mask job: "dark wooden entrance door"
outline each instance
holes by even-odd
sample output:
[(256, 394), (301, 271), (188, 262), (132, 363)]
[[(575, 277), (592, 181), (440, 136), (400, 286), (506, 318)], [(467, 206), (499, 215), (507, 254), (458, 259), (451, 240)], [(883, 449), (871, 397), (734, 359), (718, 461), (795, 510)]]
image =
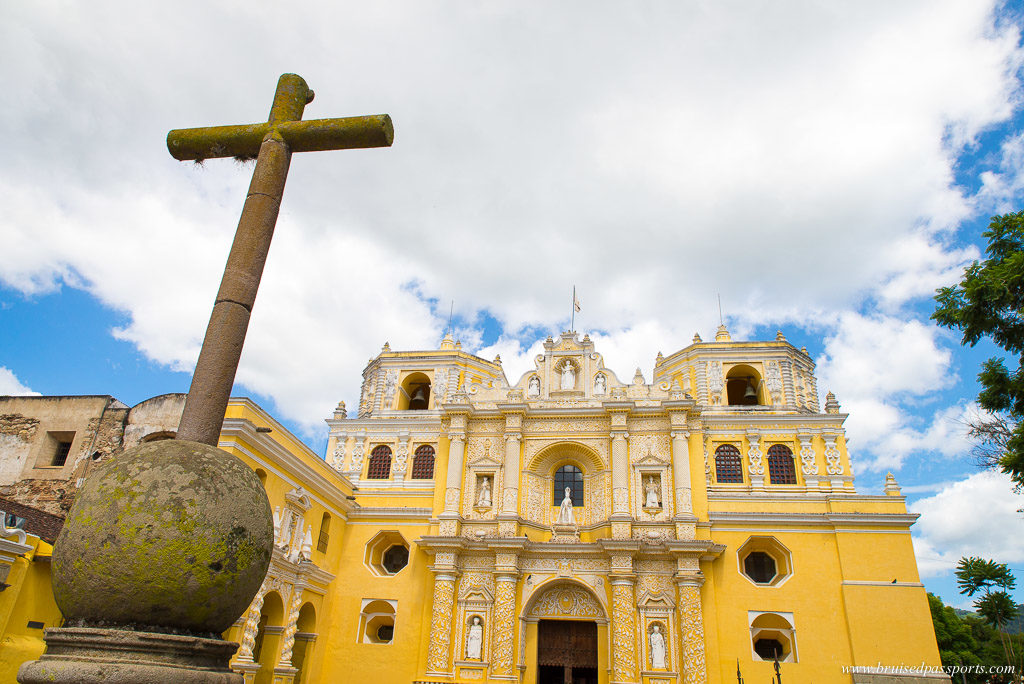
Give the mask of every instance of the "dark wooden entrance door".
[(593, 622), (558, 620), (541, 620), (538, 624), (538, 684), (597, 684), (597, 625)]

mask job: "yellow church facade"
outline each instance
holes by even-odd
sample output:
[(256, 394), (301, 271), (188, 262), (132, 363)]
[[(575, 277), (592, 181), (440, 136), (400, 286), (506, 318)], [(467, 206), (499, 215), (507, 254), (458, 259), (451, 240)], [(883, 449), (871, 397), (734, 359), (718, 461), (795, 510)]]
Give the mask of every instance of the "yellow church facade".
[[(639, 373), (624, 380), (608, 369), (590, 337), (569, 332), (547, 339), (530, 372), (509, 381), (500, 364), (466, 353), (448, 336), (435, 351), (392, 351), (387, 345), (365, 368), (358, 407), (350, 414), (342, 403), (330, 419), (326, 458), (320, 458), (250, 400), (232, 399), (219, 444), (255, 468), (275, 509), (275, 550), (270, 572), (249, 609), (225, 636), (241, 644), (232, 666), (249, 682), (508, 683), (645, 684), (771, 682), (777, 667), (784, 682), (921, 683), (943, 679), (924, 586), (920, 582), (909, 531), (914, 521), (892, 477), (878, 495), (857, 493), (847, 451), (840, 406), (830, 394), (820, 407), (812, 360), (782, 337), (763, 342), (734, 342), (723, 326), (715, 338), (657, 358), (650, 383)], [(11, 620), (2, 637), (33, 638)], [(14, 562), (32, 565), (27, 554)]]

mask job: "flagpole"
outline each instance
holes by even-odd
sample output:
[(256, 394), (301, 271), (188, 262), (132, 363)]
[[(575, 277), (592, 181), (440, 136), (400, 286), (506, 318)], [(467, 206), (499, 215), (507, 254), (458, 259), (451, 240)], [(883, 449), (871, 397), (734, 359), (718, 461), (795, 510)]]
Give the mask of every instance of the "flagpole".
[(573, 291), (571, 305), (571, 317), (570, 332), (574, 331), (574, 322), (575, 308), (576, 308), (575, 304), (576, 300), (575, 293), (575, 286), (573, 286)]

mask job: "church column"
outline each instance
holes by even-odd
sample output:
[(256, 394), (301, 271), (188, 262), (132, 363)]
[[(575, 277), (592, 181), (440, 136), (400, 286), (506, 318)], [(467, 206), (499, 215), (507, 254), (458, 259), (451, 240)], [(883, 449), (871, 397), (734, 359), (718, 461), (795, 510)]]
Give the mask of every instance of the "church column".
[(629, 514), (629, 490), (627, 441), (628, 433), (624, 431), (612, 432), (612, 474), (613, 514)]
[(518, 514), (518, 490), (520, 474), (520, 456), (521, 434), (517, 432), (507, 432), (505, 436), (505, 449), (503, 469), (504, 475), (502, 513), (514, 516)]
[(245, 615), (239, 649), (231, 666), (233, 671), (241, 673), (245, 684), (251, 684), (260, 667), (254, 660), (254, 650), (263, 605), (268, 587), (267, 576)]
[(455, 566), (456, 554), (452, 552), (437, 552), (435, 556), (435, 563), (430, 569), (435, 573), (432, 612), (426, 671), (427, 675), (451, 676), (453, 674), (451, 660), (451, 636), (453, 628), (453, 615), (457, 574)]
[(491, 675), (497, 679), (509, 679), (518, 681), (518, 674), (514, 668), (515, 623), (516, 593), (518, 573), (516, 554), (498, 553), (496, 557), (496, 581), (493, 626), (491, 642)]
[(292, 658), (298, 619), (302, 604), (302, 596), (305, 585), (301, 581), (294, 585), (291, 596), (289, 611), (282, 636), (281, 648), (277, 666), (275, 668), (275, 683), (285, 684), (291, 681), (297, 671), (292, 664)]
[(677, 578), (678, 599), (677, 604), (677, 616), (682, 638), (683, 664), (683, 684), (706, 684), (705, 648), (703, 618), (700, 593), (700, 587), (703, 583), (703, 577), (699, 572), (694, 575)]
[(637, 652), (635, 620), (636, 607), (634, 593), (635, 576), (616, 576), (611, 579), (612, 591), (612, 684), (637, 681)]
[(692, 504), (688, 438), (690, 434), (685, 430), (676, 430), (671, 433), (672, 443), (672, 460), (676, 510), (677, 518), (683, 516), (688, 518), (692, 517)]
[(463, 466), (465, 447), (465, 434), (460, 432), (449, 433), (449, 452), (445, 499), (445, 513), (457, 513), (460, 498), (463, 475)]

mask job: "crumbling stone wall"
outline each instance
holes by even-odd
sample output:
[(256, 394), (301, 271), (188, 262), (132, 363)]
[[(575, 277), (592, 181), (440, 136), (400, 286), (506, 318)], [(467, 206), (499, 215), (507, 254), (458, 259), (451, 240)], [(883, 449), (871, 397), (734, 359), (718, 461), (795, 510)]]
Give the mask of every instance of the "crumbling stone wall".
[(31, 452), (32, 441), (35, 437), (40, 420), (15, 413), (0, 415), (0, 454), (5, 455), (0, 461), (0, 486), (15, 482), (19, 479)]
[(76, 480), (35, 479), (33, 480), (21, 480), (9, 485), (0, 486), (0, 497), (61, 517), (65, 517), (73, 502), (76, 490)]

